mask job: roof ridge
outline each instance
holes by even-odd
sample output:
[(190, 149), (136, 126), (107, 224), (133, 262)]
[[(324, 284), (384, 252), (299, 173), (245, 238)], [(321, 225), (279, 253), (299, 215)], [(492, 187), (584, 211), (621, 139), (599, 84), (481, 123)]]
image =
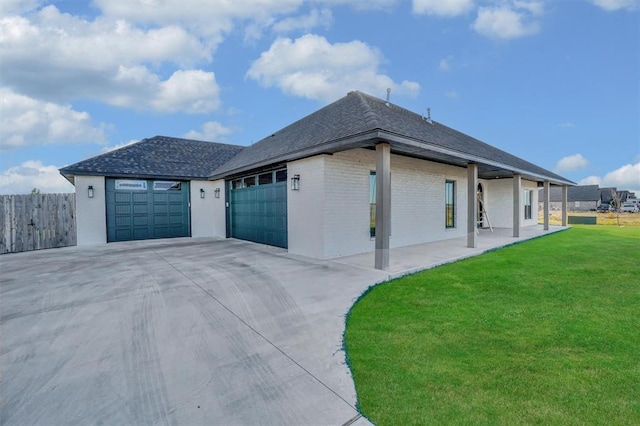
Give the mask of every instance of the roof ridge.
[(373, 98), (373, 97), (365, 93), (358, 91), (354, 91), (353, 93), (358, 96), (361, 104), (365, 110), (363, 114), (364, 120), (374, 129), (381, 127), (380, 122), (380, 118), (376, 112), (374, 111), (369, 102), (371, 100), (368, 98)]

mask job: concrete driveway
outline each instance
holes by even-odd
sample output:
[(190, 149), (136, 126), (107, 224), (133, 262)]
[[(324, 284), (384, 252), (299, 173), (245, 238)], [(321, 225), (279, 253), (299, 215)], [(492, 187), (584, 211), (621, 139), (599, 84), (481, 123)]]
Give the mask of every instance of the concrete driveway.
[(220, 425), (289, 424), (325, 425), (368, 424), (355, 410), (355, 390), (341, 349), (344, 315), (355, 300), (370, 284), (387, 278), (383, 272), (352, 265), (311, 260), (288, 255), (285, 250), (232, 240), (194, 239), (173, 239), (57, 249), (0, 256), (1, 311), (0, 370), (2, 406), (0, 424), (139, 424)]

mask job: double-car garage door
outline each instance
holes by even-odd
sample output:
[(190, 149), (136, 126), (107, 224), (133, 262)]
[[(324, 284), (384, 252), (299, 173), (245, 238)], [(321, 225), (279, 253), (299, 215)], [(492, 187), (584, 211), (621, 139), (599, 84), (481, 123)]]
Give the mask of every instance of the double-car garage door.
[(179, 181), (151, 180), (116, 179), (106, 179), (107, 237), (107, 242), (190, 236), (189, 209), (189, 182)]
[(240, 178), (230, 181), (229, 200), (230, 211), (228, 215), (230, 236), (236, 238), (284, 248), (288, 247), (287, 226), (287, 173), (285, 169), (261, 173)]

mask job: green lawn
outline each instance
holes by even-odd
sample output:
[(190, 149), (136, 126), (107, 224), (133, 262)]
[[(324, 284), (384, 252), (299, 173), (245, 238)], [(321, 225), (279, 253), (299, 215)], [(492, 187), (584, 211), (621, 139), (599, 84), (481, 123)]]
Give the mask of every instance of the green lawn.
[(585, 226), (550, 235), (386, 283), (373, 288), (356, 303), (348, 315), (345, 336), (347, 355), (354, 376), (361, 412), (377, 425), (440, 424), (468, 424), (619, 425), (640, 424), (640, 227)]

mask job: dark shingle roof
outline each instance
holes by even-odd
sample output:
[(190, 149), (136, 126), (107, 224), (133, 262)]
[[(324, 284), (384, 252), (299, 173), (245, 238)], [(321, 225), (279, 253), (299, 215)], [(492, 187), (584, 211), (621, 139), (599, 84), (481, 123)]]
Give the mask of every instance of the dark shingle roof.
[[(572, 186), (568, 188), (567, 195), (567, 202), (584, 201), (600, 201), (600, 189), (598, 185), (582, 185), (580, 186)], [(558, 202), (562, 201), (562, 188), (552, 186), (550, 189), (550, 202)], [(539, 189), (540, 194), (542, 194), (543, 189)], [(538, 199), (542, 200), (542, 196)]]
[(574, 184), (573, 182), (540, 167), (434, 121), (429, 122), (421, 116), (398, 106), (360, 92), (350, 92), (348, 95), (267, 137), (247, 148), (216, 170), (211, 177), (216, 178), (234, 174), (280, 162), (289, 161), (323, 153), (332, 153), (359, 147), (369, 148), (382, 141), (390, 142), (393, 152), (465, 167), (469, 163), (477, 163), (479, 167), (479, 176), (484, 178), (509, 177), (515, 172), (538, 179), (547, 179), (554, 183)]
[(237, 155), (244, 147), (232, 145), (160, 136), (155, 136), (110, 152), (61, 168), (60, 173), (73, 182), (73, 176), (78, 175), (149, 178), (196, 179), (206, 179), (217, 168)]

